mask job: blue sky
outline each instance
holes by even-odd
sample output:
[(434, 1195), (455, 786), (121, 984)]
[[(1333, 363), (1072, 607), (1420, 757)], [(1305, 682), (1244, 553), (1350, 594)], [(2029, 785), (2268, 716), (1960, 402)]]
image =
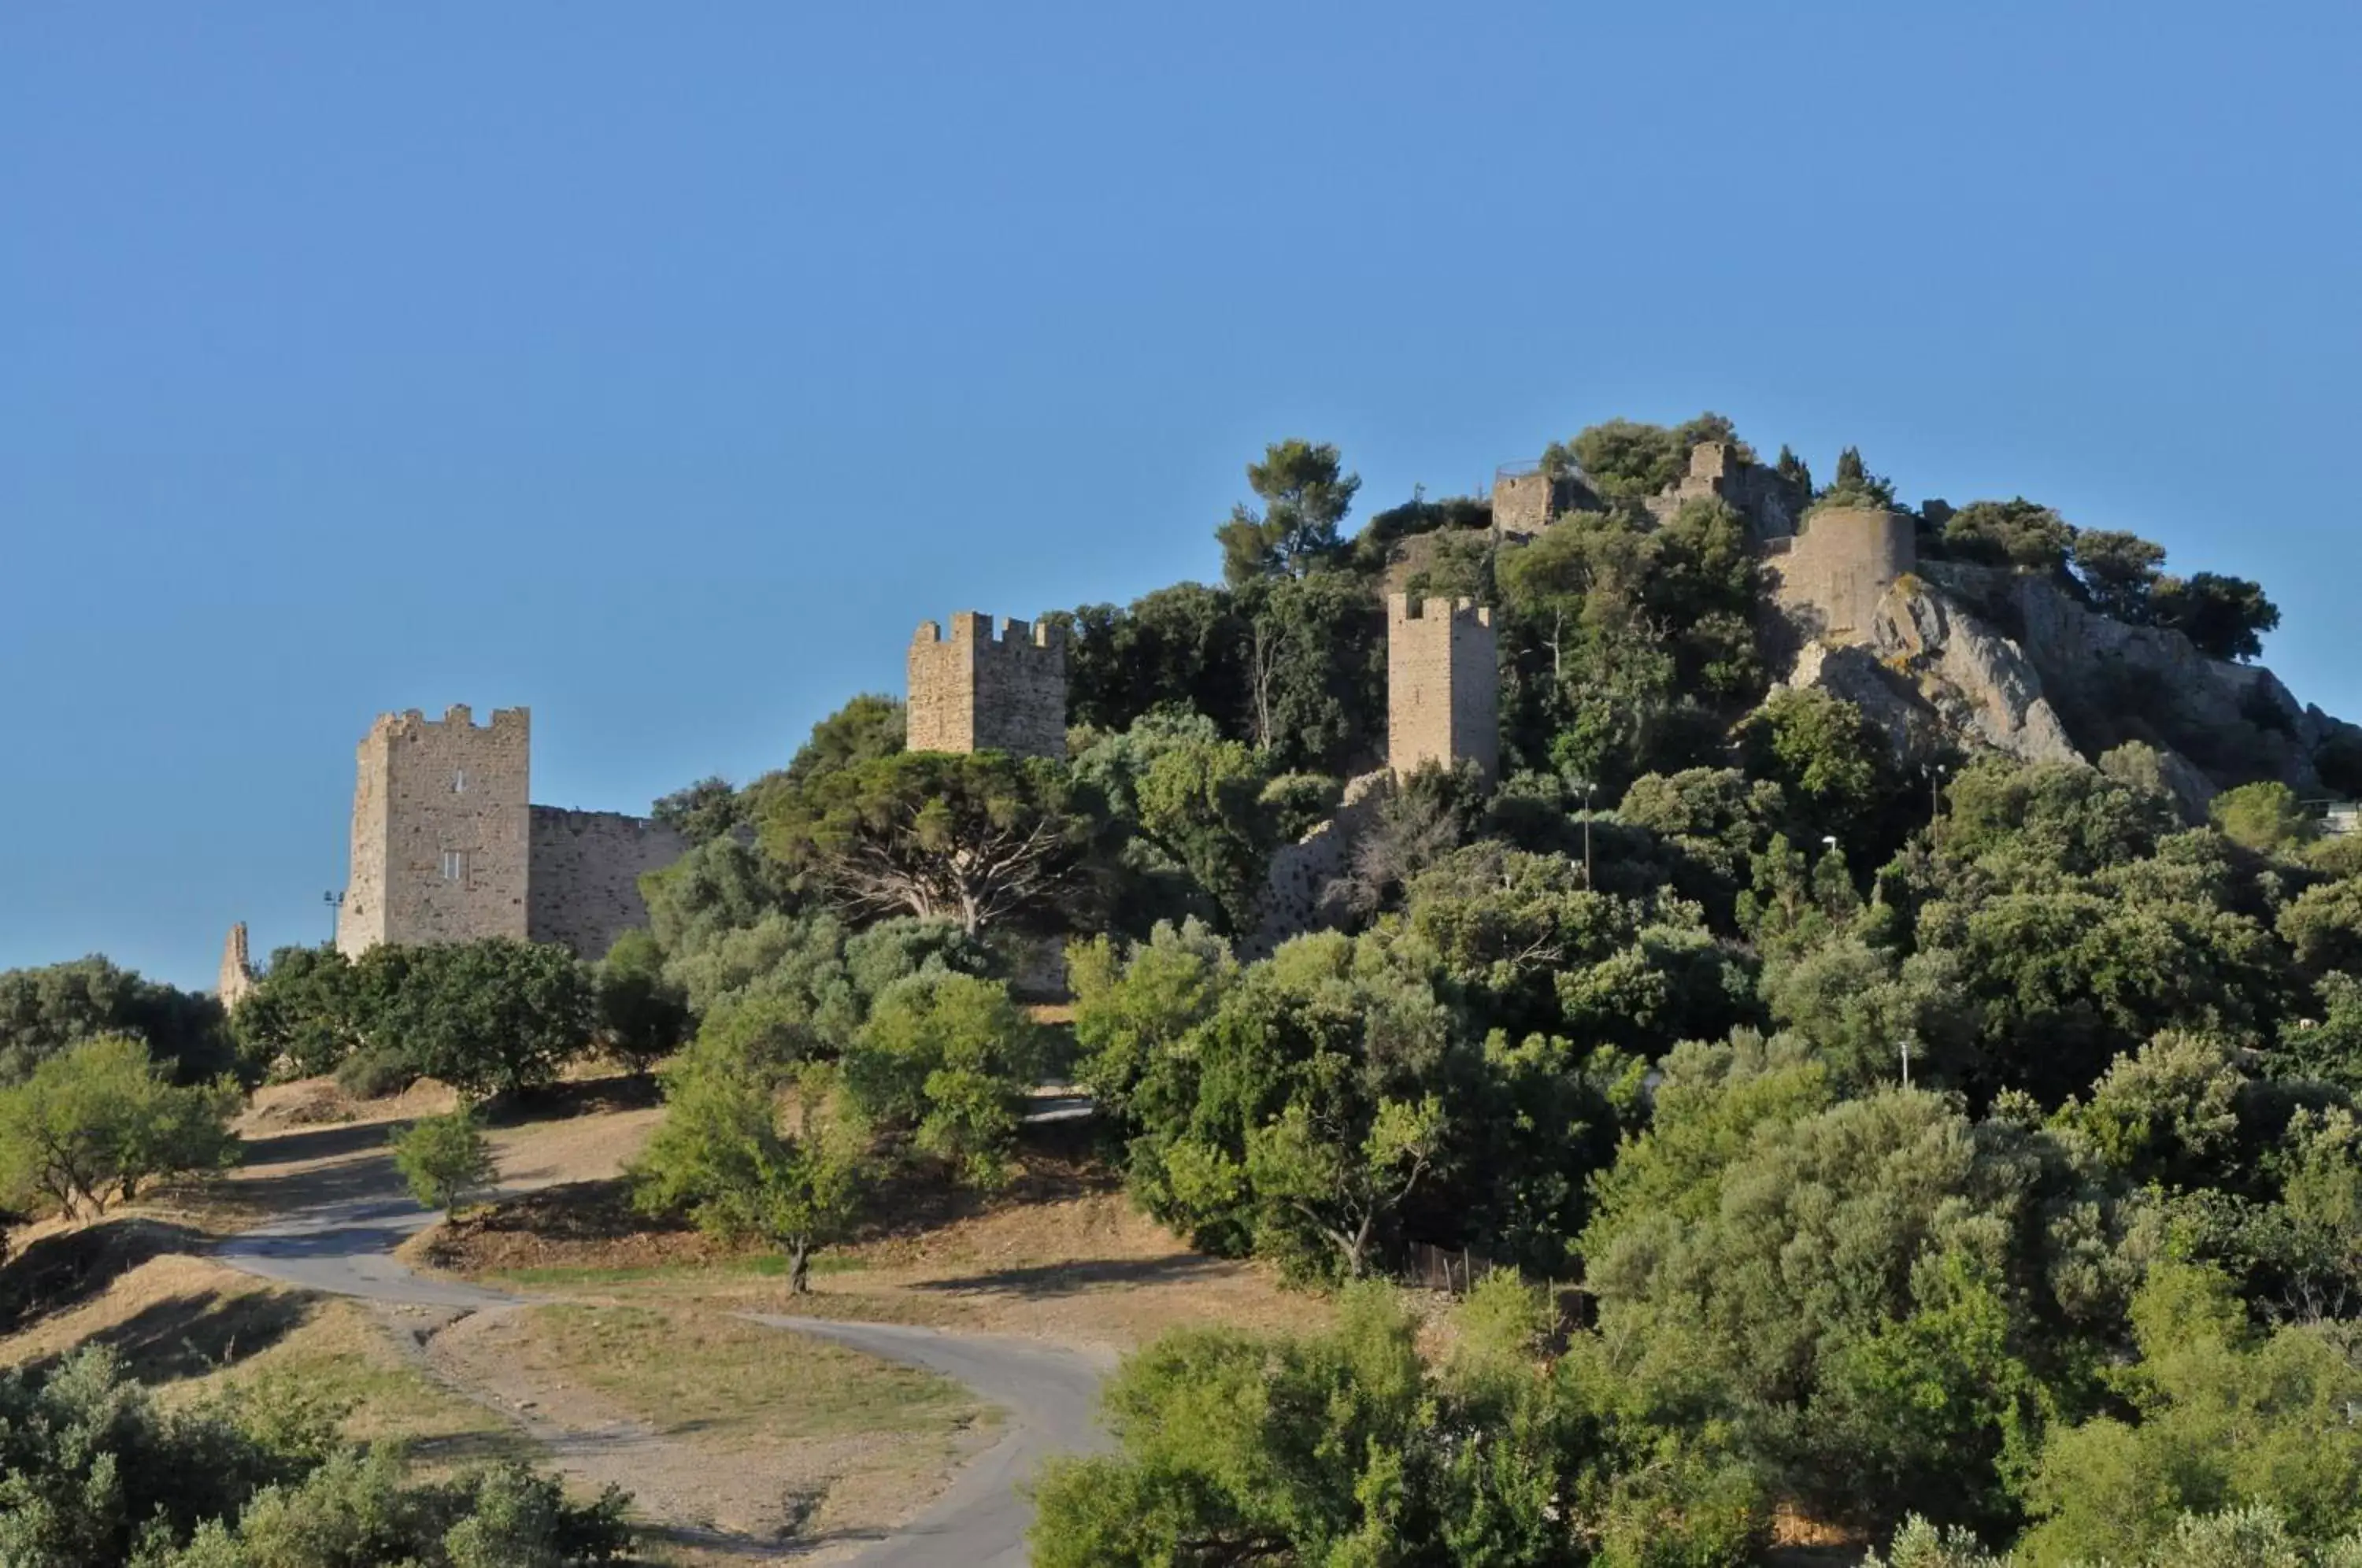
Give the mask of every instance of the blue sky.
[(2288, 614), (2266, 657), (2307, 701), (2362, 716), (2350, 626), (2362, 534), (2355, 525), (2362, 6), (1131, 6), (115, 5), (22, 0), (0, 9), (0, 967), (101, 951), (182, 984), (209, 984), (224, 929), (243, 917), (261, 948), (326, 934), (321, 891), (342, 885), (353, 745), (379, 710), (530, 704), (538, 801), (629, 811), (703, 773), (746, 777), (784, 761), (811, 722), (856, 690), (896, 690), (911, 626), (964, 606), (1021, 615), (1214, 574), (1211, 537), (1262, 442), (1291, 434), (1340, 442), (1373, 511), (1411, 491), (1454, 492), (1595, 419), (1725, 411), (1767, 448), (1789, 440), (1823, 473), (1851, 441), (1910, 498), (2031, 494), (2087, 525), (2132, 526), (2169, 545), (2176, 566), (2258, 576)]

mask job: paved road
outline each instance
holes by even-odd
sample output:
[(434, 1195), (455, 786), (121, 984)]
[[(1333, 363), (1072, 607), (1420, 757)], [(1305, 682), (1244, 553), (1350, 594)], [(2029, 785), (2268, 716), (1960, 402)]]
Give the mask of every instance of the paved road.
[(999, 1442), (970, 1463), (932, 1507), (854, 1560), (860, 1568), (1021, 1568), (1030, 1561), (1024, 1541), (1033, 1509), (1018, 1489), (1048, 1456), (1102, 1449), (1106, 1441), (1097, 1423), (1097, 1399), (1106, 1364), (1031, 1340), (893, 1325), (845, 1322), (750, 1313), (749, 1320), (829, 1340), (871, 1355), (923, 1367), (961, 1383), (1008, 1411), (1010, 1426)]
[[(1032, 1507), (1016, 1490), (1048, 1455), (1100, 1447), (1095, 1410), (1104, 1363), (1027, 1339), (749, 1313), (749, 1320), (830, 1340), (866, 1353), (927, 1368), (962, 1383), (1008, 1413), (1009, 1429), (999, 1443), (967, 1465), (933, 1507), (861, 1552), (855, 1568), (1023, 1568)], [(392, 1251), (435, 1218), (400, 1193), (389, 1159), (383, 1184), (369, 1170), (362, 1195), (305, 1207), (225, 1241), (215, 1255), (234, 1267), (301, 1287), (393, 1304), (469, 1309), (516, 1304), (521, 1297), (464, 1283), (421, 1276), (396, 1261)]]
[(241, 1270), (308, 1289), (395, 1304), (470, 1309), (514, 1303), (518, 1297), (465, 1283), (421, 1276), (393, 1258), (393, 1250), (436, 1218), (406, 1197), (370, 1196), (313, 1205), (227, 1239), (216, 1249), (215, 1257)]

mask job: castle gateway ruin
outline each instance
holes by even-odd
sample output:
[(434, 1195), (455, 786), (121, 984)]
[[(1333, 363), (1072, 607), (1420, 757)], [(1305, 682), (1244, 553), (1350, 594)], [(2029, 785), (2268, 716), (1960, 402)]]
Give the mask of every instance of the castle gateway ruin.
[(587, 960), (602, 958), (623, 932), (647, 923), (636, 880), (641, 874), (670, 865), (689, 845), (675, 831), (653, 821), (615, 812), (579, 812), (529, 803), (529, 712), (524, 708), (497, 710), (487, 726), (475, 724), (469, 707), (456, 704), (438, 721), (415, 711), (380, 716), (358, 747), (348, 883), (338, 914), (337, 946), (350, 958), (376, 945), (464, 942), (496, 936), (564, 944)]

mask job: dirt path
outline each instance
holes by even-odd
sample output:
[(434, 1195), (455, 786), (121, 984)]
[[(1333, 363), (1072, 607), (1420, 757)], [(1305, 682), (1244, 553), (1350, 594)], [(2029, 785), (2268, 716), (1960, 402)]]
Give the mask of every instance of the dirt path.
[[(727, 1463), (708, 1448), (676, 1438), (572, 1382), (537, 1371), (518, 1352), (527, 1308), (545, 1302), (409, 1270), (392, 1253), (435, 1217), (408, 1199), (383, 1148), (383, 1128), (328, 1129), (260, 1142), (245, 1175), (272, 1218), (224, 1242), (215, 1255), (232, 1267), (286, 1284), (372, 1302), (435, 1381), (502, 1414), (542, 1444), (557, 1468), (594, 1488), (612, 1482), (633, 1493), (659, 1536), (710, 1560), (856, 1563), (862, 1568), (968, 1568), (1022, 1564), (1031, 1506), (1014, 1490), (1045, 1455), (1094, 1443), (1093, 1408), (1105, 1359), (1002, 1337), (749, 1315), (749, 1320), (827, 1339), (874, 1356), (926, 1368), (959, 1381), (1008, 1415), (1000, 1440), (964, 1468), (931, 1507), (903, 1526), (837, 1532), (830, 1545), (787, 1537), (807, 1496), (797, 1471), (827, 1464), (826, 1448), (785, 1466), (755, 1453)], [(520, 1146), (502, 1164), (515, 1191), (578, 1175), (585, 1161)], [(879, 1502), (877, 1518), (895, 1518), (928, 1502), (930, 1488)], [(620, 1162), (612, 1134), (594, 1163)]]

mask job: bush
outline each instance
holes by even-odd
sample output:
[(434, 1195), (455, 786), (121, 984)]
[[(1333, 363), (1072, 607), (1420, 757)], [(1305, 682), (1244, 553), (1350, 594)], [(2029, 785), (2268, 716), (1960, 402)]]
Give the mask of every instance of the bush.
[(380, 1049), (397, 1051), (420, 1073), (449, 1084), (473, 1100), (535, 1088), (554, 1082), (564, 1064), (590, 1047), (597, 1014), (597, 995), (588, 970), (562, 946), (498, 938), (468, 943), (403, 949), (403, 971), (377, 1008), (371, 1034)]
[(444, 1116), (425, 1118), (392, 1134), (390, 1140), (395, 1164), (420, 1205), (432, 1209), (450, 1209), (459, 1205), (470, 1193), (483, 1189), (495, 1179), (496, 1168), (489, 1144), (472, 1110), (465, 1108)]
[(635, 1075), (645, 1075), (655, 1063), (677, 1049), (689, 1035), (691, 1018), (685, 991), (665, 976), (663, 953), (651, 934), (642, 929), (624, 932), (599, 966), (597, 979), (599, 1018), (598, 1041), (602, 1048)]
[(234, 1082), (187, 1088), (171, 1086), (142, 1043), (124, 1036), (103, 1036), (41, 1061), (24, 1083), (0, 1092), (0, 1200), (17, 1205), (37, 1197), (52, 1202), (71, 1219), (85, 1209), (102, 1212), (110, 1199), (131, 1200), (150, 1179), (193, 1171), (217, 1170), (235, 1163), (240, 1144), (226, 1124), (242, 1098)]
[(624, 1496), (613, 1488), (589, 1507), (568, 1504), (558, 1481), (512, 1463), (421, 1485), (408, 1478), (398, 1445), (359, 1450), (335, 1438), (342, 1410), (294, 1386), (264, 1380), (229, 1396), (164, 1406), (127, 1375), (112, 1351), (85, 1349), (40, 1377), (16, 1368), (0, 1376), (0, 1562), (32, 1568), (588, 1568), (621, 1562), (630, 1544)]
[(400, 1094), (420, 1077), (407, 1058), (397, 1052), (382, 1048), (369, 1048), (350, 1055), (337, 1067), (333, 1077), (341, 1090), (357, 1099), (375, 1099)]
[(1039, 1032), (1010, 998), (1005, 985), (959, 974), (922, 973), (888, 988), (846, 1060), (846, 1080), (856, 1106), (883, 1127), (912, 1129), (919, 1148), (952, 1163), (965, 1180), (982, 1187), (997, 1187), (1006, 1176), (1007, 1157), (1020, 1121), (1024, 1100), (1037, 1081), (1041, 1045)]

